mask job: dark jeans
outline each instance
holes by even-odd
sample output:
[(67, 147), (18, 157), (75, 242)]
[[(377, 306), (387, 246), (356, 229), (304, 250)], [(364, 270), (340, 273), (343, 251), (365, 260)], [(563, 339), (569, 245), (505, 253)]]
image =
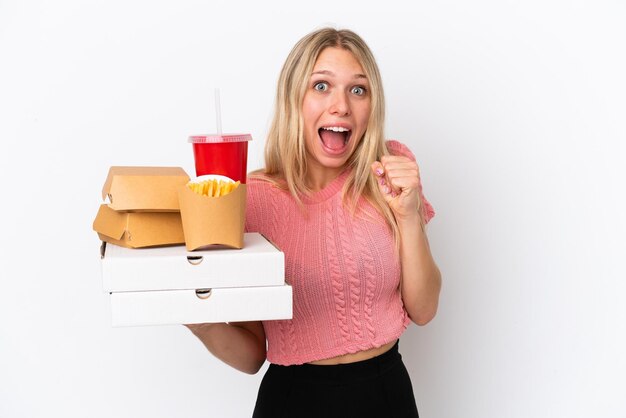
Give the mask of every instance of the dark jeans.
[(270, 365), (261, 383), (255, 408), (253, 418), (305, 418), (309, 417), (322, 418), (357, 418), (419, 418), (410, 378), (403, 362), (397, 344), (387, 352), (375, 358), (353, 363), (336, 365), (302, 365), (288, 366)]

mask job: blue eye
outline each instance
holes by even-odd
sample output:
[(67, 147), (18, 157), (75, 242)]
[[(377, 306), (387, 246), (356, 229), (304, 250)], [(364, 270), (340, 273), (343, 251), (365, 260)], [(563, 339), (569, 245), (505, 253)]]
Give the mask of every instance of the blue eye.
[(314, 85), (314, 89), (321, 92), (328, 90), (328, 84), (325, 82), (319, 82)]
[(354, 86), (351, 90), (352, 93), (360, 96), (364, 95), (366, 91), (365, 88), (364, 88), (360, 86)]

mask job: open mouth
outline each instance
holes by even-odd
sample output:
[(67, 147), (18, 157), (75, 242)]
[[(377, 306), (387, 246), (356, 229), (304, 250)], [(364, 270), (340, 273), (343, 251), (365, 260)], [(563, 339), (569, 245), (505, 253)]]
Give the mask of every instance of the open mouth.
[(325, 148), (334, 153), (339, 153), (344, 151), (347, 147), (350, 138), (352, 133), (350, 129), (342, 127), (329, 126), (327, 127), (323, 127), (318, 130), (319, 136)]

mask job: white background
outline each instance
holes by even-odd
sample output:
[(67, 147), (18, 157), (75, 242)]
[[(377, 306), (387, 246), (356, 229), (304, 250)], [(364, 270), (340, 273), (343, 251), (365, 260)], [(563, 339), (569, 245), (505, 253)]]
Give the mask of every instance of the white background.
[(110, 165), (175, 165), (193, 174), (193, 158), (187, 135), (215, 131), (213, 88), (221, 87), (223, 130), (252, 133), (249, 168), (259, 168), (271, 113), (278, 72), (291, 46), (307, 32), (327, 24), (354, 29), (368, 41), (381, 67), (388, 104), (387, 135), (405, 141), (418, 156), (426, 194), (438, 213), (429, 228), (432, 249), (445, 278), (439, 314), (427, 327), (411, 326), (401, 340), (401, 349), (412, 376), (421, 416), (430, 418), (573, 417), (626, 417), (626, 387), (625, 226), (626, 7), (622, 1), (416, 1), (410, 8), (389, 2), (373, 6), (361, 1), (319, 1), (294, 7), (293, 2), (179, 1), (173, 2), (0, 0), (0, 189), (2, 193), (0, 321), (0, 417), (249, 417), (262, 374), (246, 376), (218, 362), (183, 326), (111, 328), (108, 296), (101, 289), (97, 236), (90, 228), (99, 204), (102, 185)]

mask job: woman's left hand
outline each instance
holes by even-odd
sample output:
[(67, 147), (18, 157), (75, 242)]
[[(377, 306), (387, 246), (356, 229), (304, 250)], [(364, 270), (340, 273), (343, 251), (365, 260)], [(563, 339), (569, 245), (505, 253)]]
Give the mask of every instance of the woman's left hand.
[(371, 167), (375, 175), (381, 192), (394, 214), (398, 221), (421, 215), (420, 180), (419, 169), (417, 163), (407, 157), (401, 156), (382, 156), (381, 161), (374, 162)]

